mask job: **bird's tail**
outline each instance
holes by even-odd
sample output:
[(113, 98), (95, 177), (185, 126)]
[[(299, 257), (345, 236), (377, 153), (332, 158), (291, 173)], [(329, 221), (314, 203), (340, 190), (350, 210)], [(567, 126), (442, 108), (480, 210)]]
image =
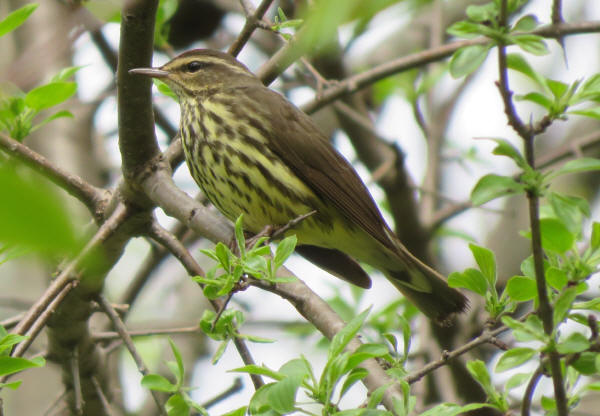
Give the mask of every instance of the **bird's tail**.
[[(413, 258), (410, 266), (401, 270), (386, 270), (385, 273), (388, 278), (402, 293), (407, 298), (419, 309), (426, 315), (437, 323), (441, 325), (447, 326), (451, 324), (454, 315), (465, 311), (468, 306), (468, 300), (462, 293), (455, 289), (449, 287), (445, 279), (438, 273), (418, 260)], [(402, 263), (406, 266), (406, 261)]]

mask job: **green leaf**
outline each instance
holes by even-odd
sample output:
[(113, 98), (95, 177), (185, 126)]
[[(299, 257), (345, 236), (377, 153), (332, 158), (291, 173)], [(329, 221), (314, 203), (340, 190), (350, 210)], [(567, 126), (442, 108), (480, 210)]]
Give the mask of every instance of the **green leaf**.
[(225, 413), (222, 415), (220, 416), (245, 416), (248, 408), (246, 407), (248, 406), (245, 406), (241, 407), (232, 411)]
[(380, 386), (372, 392), (369, 396), (369, 400), (367, 404), (367, 408), (370, 409), (375, 409), (377, 405), (381, 402), (385, 393), (392, 383), (387, 383)]
[(549, 110), (553, 107), (554, 103), (551, 99), (544, 95), (540, 93), (536, 92), (532, 92), (524, 95), (515, 95), (515, 99), (518, 101), (529, 101), (539, 105), (543, 107), (548, 110)]
[(542, 245), (545, 250), (549, 250), (558, 253), (564, 253), (572, 248), (575, 242), (575, 237), (560, 220), (553, 218), (545, 218), (540, 220), (540, 226)]
[[(3, 339), (0, 339), (0, 353), (2, 353), (7, 350), (11, 349), (12, 346), (17, 344), (26, 339), (28, 338), (25, 336), (20, 335), (16, 334), (6, 334), (6, 335), (1, 338)], [(2, 335), (1, 333), (0, 336)]]
[(570, 111), (569, 113), (583, 116), (595, 119), (600, 120), (600, 107), (595, 107), (589, 109)]
[(458, 49), (453, 55), (450, 61), (449, 71), (453, 78), (460, 78), (474, 72), (485, 60), (489, 52), (489, 47), (482, 45), (471, 45)]
[(275, 270), (279, 269), (287, 259), (293, 252), (296, 246), (297, 240), (296, 234), (291, 236), (287, 237), (280, 242), (277, 247), (273, 261), (275, 266)]
[(509, 142), (507, 140), (495, 138), (489, 139), (492, 140), (498, 144), (492, 153), (496, 155), (506, 156), (513, 160), (519, 167), (524, 168), (528, 167), (528, 164), (524, 158), (519, 150)]
[(363, 344), (352, 353), (349, 358), (344, 372), (348, 372), (354, 369), (363, 362), (368, 359), (377, 357), (381, 357), (389, 353), (388, 349), (384, 345), (380, 344), (366, 343), (368, 344)]
[(474, 187), (471, 193), (471, 201), (474, 205), (478, 206), (501, 196), (519, 193), (524, 191), (524, 187), (520, 184), (510, 177), (491, 174), (487, 174), (480, 179)]
[(18, 27), (25, 22), (30, 15), (35, 11), (39, 4), (27, 4), (9, 14), (7, 17), (0, 22), (0, 37), (12, 31)]
[(45, 365), (45, 360), (40, 357), (37, 359), (28, 359), (17, 357), (4, 356), (0, 356), (0, 376), (10, 375), (29, 368), (37, 367), (41, 367)]
[(172, 99), (177, 102), (178, 102), (178, 98), (176, 94), (173, 92), (169, 86), (159, 79), (153, 78), (153, 82), (156, 86), (158, 91), (162, 94)]
[(498, 7), (495, 3), (492, 2), (481, 5), (469, 5), (466, 9), (466, 14), (470, 20), (481, 23), (484, 22), (489, 22), (495, 20), (499, 13)]
[(531, 373), (518, 373), (513, 375), (512, 375), (506, 383), (505, 386), (505, 391), (507, 392), (522, 385), (528, 380), (530, 379), (531, 375)]
[(556, 347), (557, 351), (562, 354), (566, 354), (579, 353), (584, 351), (590, 348), (590, 343), (588, 339), (581, 333), (575, 332), (568, 337), (564, 340), (559, 342)]
[(483, 387), (486, 392), (492, 391), (493, 389), (490, 376), (484, 362), (480, 360), (475, 360), (467, 362), (467, 368), (469, 372), (477, 381)]
[(228, 340), (223, 340), (219, 345), (212, 358), (211, 359), (211, 364), (215, 364), (218, 362), (225, 352), (228, 345)]
[(547, 55), (549, 51), (546, 44), (541, 36), (529, 34), (524, 35), (518, 35), (511, 37), (515, 44), (525, 51), (538, 56)]
[(329, 348), (328, 355), (328, 361), (342, 353), (343, 350), (360, 329), (372, 307), (368, 308), (355, 317), (332, 338)]
[(218, 242), (215, 247), (214, 252), (220, 264), (225, 271), (229, 272), (231, 265), (231, 259), (233, 256), (233, 254), (227, 246), (221, 242)]
[(533, 30), (537, 27), (539, 23), (535, 15), (525, 15), (516, 22), (512, 29), (512, 31), (528, 32)]
[(480, 35), (480, 29), (481, 25), (472, 22), (466, 21), (460, 21), (453, 24), (447, 29), (447, 33), (451, 35), (468, 39), (476, 37)]
[(66, 255), (74, 253), (78, 247), (71, 215), (68, 211), (63, 201), (45, 180), (36, 174), (21, 175), (20, 166), (11, 163), (0, 163), (0, 187), (4, 196), (0, 205), (0, 243), (25, 247), (46, 254)]
[(530, 360), (536, 353), (534, 349), (523, 347), (518, 348), (514, 348), (507, 351), (501, 356), (495, 368), (495, 372), (503, 372), (513, 368), (522, 364)]
[(39, 123), (38, 123), (31, 129), (31, 133), (32, 132), (37, 130), (46, 124), (57, 119), (62, 118), (74, 118), (73, 114), (69, 111), (65, 110), (61, 110), (46, 118)]
[(565, 83), (558, 81), (550, 79), (547, 79), (547, 84), (549, 87), (557, 102), (567, 93), (569, 89), (569, 85)]
[(469, 244), (469, 247), (481, 271), (488, 282), (490, 287), (494, 287), (496, 283), (496, 266), (494, 253), (488, 249), (474, 244)]
[(526, 76), (535, 82), (539, 86), (548, 94), (552, 94), (545, 78), (533, 69), (522, 55), (516, 53), (512, 53), (507, 55), (507, 66), (508, 68), (519, 72)]
[(289, 376), (284, 378), (284, 379), (273, 384), (269, 390), (267, 395), (271, 408), (280, 414), (292, 413), (295, 409), (296, 395), (302, 381), (302, 377), (295, 377)]
[(356, 383), (365, 377), (370, 373), (366, 369), (358, 367), (360, 368), (355, 368), (349, 373), (344, 382), (340, 391), (340, 397), (343, 397), (348, 390)]
[(274, 383), (271, 383), (264, 385), (257, 390), (252, 397), (248, 406), (248, 413), (251, 415), (277, 416), (277, 414), (272, 411), (268, 394)]
[(472, 403), (467, 405), (461, 406), (451, 403), (442, 403), (420, 414), (420, 416), (455, 416), (459, 415), (466, 414), (471, 411), (479, 409), (485, 407), (493, 407), (489, 404), (485, 403)]
[(85, 66), (73, 66), (62, 69), (57, 75), (56, 75), (50, 80), (53, 82), (62, 81), (66, 81), (77, 73), (80, 69), (84, 67)]
[(478, 269), (469, 268), (462, 272), (454, 272), (449, 275), (448, 280), (448, 285), (453, 288), (464, 288), (484, 296), (487, 290), (488, 285), (485, 277)]
[(598, 353), (592, 352), (583, 352), (579, 354), (579, 357), (570, 365), (574, 368), (581, 373), (585, 375), (596, 375), (598, 370), (596, 369), (595, 360)]
[(57, 105), (65, 101), (74, 95), (78, 85), (74, 82), (66, 82), (53, 82), (35, 88), (25, 95), (25, 103), (31, 108), (38, 111)]
[(174, 373), (176, 377), (178, 385), (180, 386), (184, 379), (184, 367), (182, 358), (180, 353), (178, 349), (170, 337), (168, 337), (168, 341), (170, 345), (173, 354), (176, 360), (177, 367)]
[(578, 159), (567, 162), (562, 167), (548, 175), (549, 180), (550, 179), (566, 174), (594, 171), (600, 170), (600, 159), (584, 157)]
[(230, 370), (228, 371), (233, 372), (237, 372), (253, 374), (270, 377), (275, 380), (281, 380), (286, 376), (279, 372), (272, 370), (264, 366), (254, 365), (248, 365)]
[(177, 391), (177, 386), (172, 383), (164, 377), (158, 374), (148, 374), (143, 377), (141, 381), (142, 387), (152, 390), (173, 393)]
[(575, 235), (579, 234), (581, 229), (583, 218), (584, 216), (588, 217), (590, 214), (590, 210), (588, 202), (584, 198), (576, 197), (560, 194), (552, 191), (547, 197), (553, 210), (556, 215), (569, 230), (569, 231)]
[(191, 410), (184, 398), (181, 394), (174, 394), (169, 398), (165, 404), (165, 408), (168, 416), (189, 416)]
[(555, 267), (551, 267), (546, 270), (545, 274), (546, 280), (550, 286), (559, 291), (563, 289), (567, 285), (568, 280), (566, 272), (562, 270)]
[(594, 75), (587, 80), (583, 84), (576, 95), (573, 98), (573, 104), (589, 100), (598, 101), (600, 98), (600, 73)]
[(234, 232), (235, 230), (235, 236), (240, 256), (242, 257), (245, 255), (246, 251), (245, 239), (243, 229), (243, 213), (237, 219), (235, 223)]
[(564, 320), (565, 320), (574, 301), (577, 295), (576, 287), (570, 287), (560, 294), (554, 305), (553, 318), (554, 325), (556, 326)]
[(518, 321), (508, 316), (503, 316), (501, 319), (504, 324), (513, 330), (513, 335), (517, 341), (525, 342), (534, 340), (544, 342), (546, 342), (547, 338), (546, 333), (545, 335), (541, 320), (535, 315), (530, 315), (525, 322)]
[(506, 289), (509, 296), (514, 300), (520, 302), (528, 301), (534, 299), (537, 295), (537, 288), (536, 281), (528, 277), (522, 276), (513, 276), (508, 280)]
[(593, 222), (592, 227), (591, 241), (590, 242), (592, 250), (595, 251), (599, 248), (600, 248), (600, 223), (596, 222)]

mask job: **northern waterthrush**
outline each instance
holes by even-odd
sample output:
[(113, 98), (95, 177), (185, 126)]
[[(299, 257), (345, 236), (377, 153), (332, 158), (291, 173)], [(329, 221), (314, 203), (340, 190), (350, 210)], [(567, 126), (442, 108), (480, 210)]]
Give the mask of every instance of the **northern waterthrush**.
[(308, 116), (279, 94), (267, 88), (245, 66), (230, 55), (218, 51), (197, 49), (185, 52), (159, 68), (137, 68), (129, 72), (162, 79), (178, 96), (181, 109), (181, 135), (186, 161), (192, 176), (211, 202), (231, 221), (244, 214), (244, 230), (257, 233), (267, 226), (280, 226), (315, 209), (315, 213), (287, 232), (297, 234), (299, 253), (336, 276), (364, 288), (371, 287), (371, 279), (355, 260), (364, 262), (382, 271), (391, 282), (426, 315), (440, 323), (448, 323), (452, 315), (465, 309), (468, 301), (460, 292), (449, 287), (442, 277), (411, 254), (387, 226), (369, 192), (353, 168), (333, 147)]

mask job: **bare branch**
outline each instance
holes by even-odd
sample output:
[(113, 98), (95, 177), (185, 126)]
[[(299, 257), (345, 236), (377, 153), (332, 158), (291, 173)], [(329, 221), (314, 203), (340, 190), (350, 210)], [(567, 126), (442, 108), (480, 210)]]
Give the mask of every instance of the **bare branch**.
[[(138, 353), (136, 348), (123, 322), (116, 311), (112, 307), (112, 306), (103, 295), (98, 295), (97, 300), (119, 334), (130, 354), (137, 366), (139, 372), (144, 376), (149, 374), (149, 372), (141, 357)], [(167, 414), (155, 390), (149, 390), (153, 398), (161, 415), (166, 416)]]
[(137, 175), (147, 162), (154, 159), (160, 155), (159, 149), (154, 132), (154, 120), (151, 97), (151, 80), (145, 77), (138, 77), (128, 74), (128, 70), (139, 67), (147, 67), (151, 65), (154, 36), (155, 17), (158, 0), (137, 0), (124, 2), (121, 24), (121, 37), (117, 73), (118, 79), (117, 83), (119, 142), (124, 177), (128, 180)]
[[(350, 77), (324, 90), (320, 97), (316, 98), (304, 105), (301, 109), (310, 114), (343, 95), (352, 93), (385, 77), (447, 58), (460, 48), (465, 46), (486, 44), (490, 40), (486, 38), (477, 38), (470, 40), (453, 42), (442, 46), (422, 51), (388, 62), (356, 75)], [(537, 35), (556, 38), (565, 35), (600, 32), (600, 22), (593, 21), (591, 22), (584, 22), (546, 26), (531, 32)], [(289, 59), (283, 61), (279, 57), (278, 63), (271, 63), (270, 66), (280, 65), (276, 68), (282, 71), (286, 68), (285, 64)], [(270, 79), (264, 76), (261, 67), (260, 78), (264, 81)], [(273, 56), (271, 60), (275, 60), (277, 56)], [(290, 63), (294, 62), (293, 58)]]
[(218, 395), (212, 398), (205, 402), (201, 406), (206, 409), (211, 407), (225, 399), (242, 390), (243, 384), (240, 377), (235, 377), (233, 384), (229, 388)]
[(243, 28), (234, 42), (233, 42), (227, 52), (233, 56), (237, 56), (245, 44), (247, 43), (255, 29), (260, 26), (258, 24), (274, 0), (263, 0), (256, 10), (252, 12), (250, 3), (244, 0), (240, 0), (246, 14), (246, 20)]
[(418, 370), (406, 376), (404, 380), (410, 384), (413, 384), (418, 381), (426, 375), (448, 363), (448, 361), (465, 353), (483, 344), (490, 343), (494, 344), (496, 336), (504, 331), (508, 330), (508, 327), (503, 326), (493, 330), (485, 329), (481, 335), (460, 347), (452, 351), (444, 353), (441, 359), (429, 363)]

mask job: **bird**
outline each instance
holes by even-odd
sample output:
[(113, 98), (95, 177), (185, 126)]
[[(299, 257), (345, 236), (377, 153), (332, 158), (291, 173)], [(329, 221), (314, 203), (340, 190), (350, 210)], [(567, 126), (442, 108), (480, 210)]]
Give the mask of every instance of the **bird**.
[(211, 49), (193, 49), (179, 55), (160, 67), (131, 69), (128, 73), (159, 79), (168, 85), (178, 98), (181, 112), (180, 133), (186, 162), (192, 177), (212, 204), (229, 220), (234, 221), (242, 214), (244, 231), (257, 234), (266, 227), (280, 227), (301, 216), (316, 211), (286, 231), (285, 235), (295, 234), (297, 238), (296, 252), (330, 273), (359, 287), (371, 288), (371, 279), (359, 263), (363, 262), (381, 271), (396, 288), (430, 319), (441, 325), (450, 325), (455, 315), (464, 311), (468, 306), (467, 298), (457, 289), (449, 287), (443, 276), (410, 253), (386, 223), (368, 190), (352, 166), (334, 147), (309, 116), (279, 93), (267, 87), (243, 64), (230, 54)]

